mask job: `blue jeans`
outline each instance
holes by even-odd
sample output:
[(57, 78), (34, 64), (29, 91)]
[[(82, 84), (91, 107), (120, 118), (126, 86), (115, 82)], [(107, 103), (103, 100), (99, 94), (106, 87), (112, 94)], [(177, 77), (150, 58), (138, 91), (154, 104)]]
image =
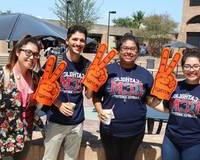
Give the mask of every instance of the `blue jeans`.
[(170, 139), (166, 136), (165, 135), (162, 147), (162, 160), (199, 160), (200, 158), (200, 144), (195, 145), (187, 148), (180, 147), (177, 145), (176, 145), (170, 141)]

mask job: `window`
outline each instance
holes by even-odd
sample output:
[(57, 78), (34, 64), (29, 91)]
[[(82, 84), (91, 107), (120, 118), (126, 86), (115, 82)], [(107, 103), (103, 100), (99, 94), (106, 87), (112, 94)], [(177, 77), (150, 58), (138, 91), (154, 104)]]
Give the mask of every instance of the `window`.
[(187, 43), (188, 43), (195, 46), (200, 47), (200, 32), (187, 32)]
[(200, 0), (190, 0), (190, 6), (200, 6)]
[(187, 24), (191, 24), (200, 23), (200, 15), (198, 15), (196, 16), (191, 18), (187, 23)]

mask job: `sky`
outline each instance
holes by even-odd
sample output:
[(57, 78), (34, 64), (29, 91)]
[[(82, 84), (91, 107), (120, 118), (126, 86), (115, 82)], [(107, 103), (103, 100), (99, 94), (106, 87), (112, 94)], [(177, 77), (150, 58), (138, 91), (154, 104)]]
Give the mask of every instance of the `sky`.
[[(141, 10), (141, 11), (145, 12), (145, 16), (147, 16), (153, 14), (161, 14), (168, 13), (175, 22), (181, 23), (182, 15), (183, 1), (185, 0), (96, 0), (95, 8), (96, 8), (98, 15), (101, 18), (96, 22), (99, 24), (105, 24), (106, 26), (108, 19), (108, 12), (111, 11), (116, 11), (116, 14), (112, 14), (111, 16), (111, 21), (113, 20), (112, 19), (130, 17), (133, 13), (134, 12)], [(5, 11), (9, 10), (12, 12), (18, 12), (32, 15), (40, 18), (51, 19), (58, 19), (58, 17), (53, 13), (53, 9), (55, 9), (55, 0), (39, 0), (41, 1), (35, 0), (36, 1), (30, 0), (0, 0), (0, 11)]]

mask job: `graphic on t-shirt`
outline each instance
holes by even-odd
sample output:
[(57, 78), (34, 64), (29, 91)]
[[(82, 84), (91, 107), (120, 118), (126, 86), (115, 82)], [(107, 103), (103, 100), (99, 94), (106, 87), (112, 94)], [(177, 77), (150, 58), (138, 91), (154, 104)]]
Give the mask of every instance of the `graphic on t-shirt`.
[(125, 99), (140, 99), (144, 93), (144, 89), (143, 84), (140, 80), (134, 78), (128, 77), (116, 77), (112, 79), (111, 78), (111, 83), (110, 94), (114, 96), (113, 97)]
[(174, 94), (171, 101), (170, 100), (171, 113), (177, 116), (186, 117), (197, 118), (197, 115), (199, 115), (200, 109), (200, 102), (199, 98), (189, 94)]
[(73, 72), (65, 72), (61, 75), (60, 79), (61, 87), (63, 92), (66, 93), (74, 94), (81, 93), (83, 89), (83, 86), (81, 82), (84, 75), (83, 73)]

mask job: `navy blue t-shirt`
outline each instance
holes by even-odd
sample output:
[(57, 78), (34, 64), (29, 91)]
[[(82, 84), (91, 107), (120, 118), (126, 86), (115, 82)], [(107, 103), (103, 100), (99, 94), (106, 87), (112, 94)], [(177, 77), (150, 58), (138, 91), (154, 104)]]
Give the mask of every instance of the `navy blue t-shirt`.
[(108, 109), (114, 106), (113, 110), (115, 118), (114, 120), (113, 118), (110, 125), (105, 125), (101, 123), (100, 128), (101, 132), (112, 135), (118, 137), (124, 137), (133, 136), (144, 132), (145, 127), (146, 111), (145, 98), (150, 92), (150, 88), (152, 87), (153, 79), (152, 75), (145, 69), (137, 65), (130, 69), (124, 69), (117, 63), (112, 64), (108, 65), (108, 79), (104, 86), (101, 89), (96, 96), (100, 98), (102, 97), (102, 105), (104, 109)]
[(170, 112), (168, 123), (166, 130), (166, 136), (176, 144), (182, 147), (189, 147), (196, 144), (200, 144), (200, 86), (199, 84), (195, 85), (191, 85), (184, 82), (186, 81), (181, 81), (180, 83), (179, 81), (177, 88), (168, 102), (164, 101), (164, 106), (169, 108)]
[(56, 123), (68, 125), (72, 125), (81, 123), (84, 119), (83, 97), (83, 85), (81, 82), (84, 75), (90, 63), (91, 62), (82, 56), (80, 57), (80, 61), (77, 63), (72, 62), (67, 59), (66, 54), (64, 54), (63, 58), (67, 63), (68, 64), (65, 70), (61, 76), (60, 75), (59, 83), (61, 87), (60, 98), (62, 102), (72, 102), (76, 104), (76, 106), (74, 112), (72, 116), (66, 116), (61, 113), (58, 109), (58, 108), (54, 106), (49, 113), (50, 117), (49, 120)]

